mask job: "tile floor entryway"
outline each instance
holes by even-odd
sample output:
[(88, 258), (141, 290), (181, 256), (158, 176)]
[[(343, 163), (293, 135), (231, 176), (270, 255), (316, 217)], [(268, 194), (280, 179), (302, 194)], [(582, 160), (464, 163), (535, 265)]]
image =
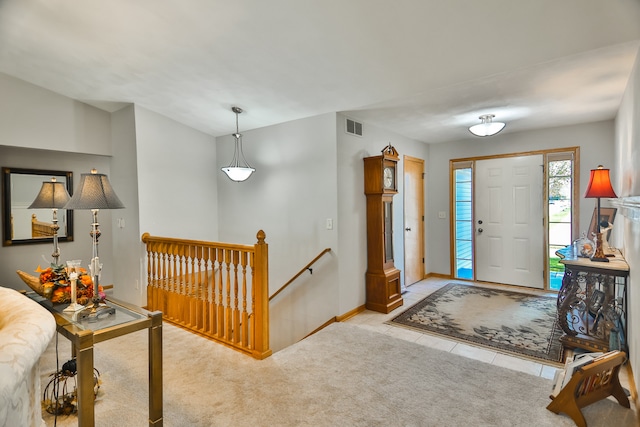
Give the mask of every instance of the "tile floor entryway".
[[(473, 284), (471, 282), (437, 278), (429, 278), (407, 287), (407, 292), (403, 294), (404, 304), (400, 307), (388, 314), (384, 314), (366, 310), (347, 320), (348, 323), (406, 340), (481, 361), (528, 374), (553, 380), (557, 367), (513, 356), (499, 352), (466, 344), (442, 337), (389, 325), (385, 323), (398, 315), (434, 291), (449, 283)], [(494, 285), (483, 283), (480, 285), (525, 292), (553, 295), (558, 294), (531, 289), (502, 285)], [(620, 372), (620, 382), (624, 388), (629, 389), (629, 384), (627, 370), (623, 368)]]

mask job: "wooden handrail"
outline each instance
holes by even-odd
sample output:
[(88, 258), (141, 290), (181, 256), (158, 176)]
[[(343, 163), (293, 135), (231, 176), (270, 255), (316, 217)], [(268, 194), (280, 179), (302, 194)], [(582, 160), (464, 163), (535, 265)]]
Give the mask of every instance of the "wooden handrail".
[(307, 270), (325, 254), (331, 251), (331, 248), (326, 248), (321, 252), (309, 263), (304, 267), (294, 276), (277, 291), (269, 297), (269, 302), (274, 298), (294, 281)]

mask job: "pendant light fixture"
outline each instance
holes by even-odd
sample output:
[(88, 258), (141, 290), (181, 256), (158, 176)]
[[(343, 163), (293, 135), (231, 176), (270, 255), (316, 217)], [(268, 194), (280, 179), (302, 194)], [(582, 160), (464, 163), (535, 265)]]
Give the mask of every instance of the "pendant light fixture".
[(498, 133), (505, 127), (505, 123), (499, 122), (492, 122), (495, 115), (491, 114), (480, 115), (479, 119), (483, 122), (469, 127), (469, 131), (473, 134), (480, 137), (492, 136)]
[(232, 134), (235, 140), (235, 149), (233, 158), (229, 166), (221, 168), (232, 181), (241, 182), (249, 178), (255, 169), (249, 165), (244, 156), (242, 149), (242, 134), (239, 133), (238, 120), (238, 115), (244, 111), (240, 108), (235, 106), (230, 109), (236, 114), (236, 133)]

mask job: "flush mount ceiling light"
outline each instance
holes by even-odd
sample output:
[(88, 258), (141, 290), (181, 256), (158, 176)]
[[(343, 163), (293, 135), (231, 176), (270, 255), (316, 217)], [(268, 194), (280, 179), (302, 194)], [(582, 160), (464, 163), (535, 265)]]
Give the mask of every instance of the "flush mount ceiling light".
[(229, 166), (220, 169), (232, 180), (236, 182), (242, 182), (249, 178), (255, 169), (249, 165), (244, 156), (242, 149), (242, 134), (239, 133), (238, 122), (238, 115), (244, 111), (238, 107), (232, 107), (231, 109), (236, 115), (236, 133), (232, 134), (235, 140), (235, 149), (233, 158)]
[(483, 122), (469, 127), (469, 131), (473, 134), (480, 137), (492, 136), (498, 133), (505, 127), (505, 123), (499, 122), (493, 122), (492, 119), (496, 116), (492, 114), (485, 114), (487, 115), (482, 115), (478, 118)]

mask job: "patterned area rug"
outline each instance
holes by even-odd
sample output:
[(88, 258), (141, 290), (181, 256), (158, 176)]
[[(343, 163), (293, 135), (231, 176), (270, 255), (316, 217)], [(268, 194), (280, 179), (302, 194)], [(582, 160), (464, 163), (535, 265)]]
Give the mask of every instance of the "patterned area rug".
[(400, 325), (442, 335), (497, 350), (531, 358), (544, 362), (562, 363), (563, 347), (559, 339), (562, 333), (556, 319), (556, 297), (541, 296), (460, 284), (448, 284), (425, 298), (389, 322), (392, 325)]

